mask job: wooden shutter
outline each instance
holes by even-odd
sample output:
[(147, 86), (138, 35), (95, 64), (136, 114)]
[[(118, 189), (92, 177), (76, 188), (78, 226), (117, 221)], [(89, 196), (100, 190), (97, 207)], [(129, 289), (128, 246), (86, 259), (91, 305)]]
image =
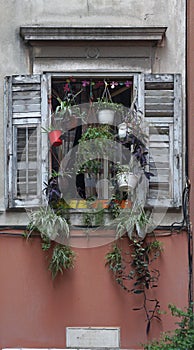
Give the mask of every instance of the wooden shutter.
[(7, 77), (5, 81), (6, 93), (5, 107), (6, 125), (6, 178), (7, 208), (31, 207), (42, 204), (42, 195), (43, 171), (45, 174), (46, 156), (43, 152), (46, 153), (45, 141), (45, 137), (42, 132), (41, 127), (43, 120), (42, 107), (44, 102), (43, 95), (44, 78), (43, 80), (40, 75), (34, 75), (30, 76), (19, 76)]
[(144, 86), (145, 100), (145, 117), (149, 124), (149, 158), (150, 171), (154, 173), (155, 176), (151, 178), (149, 183), (148, 200), (147, 198), (148, 204), (156, 206), (177, 207), (181, 206), (182, 186), (182, 116), (181, 93), (181, 76), (179, 75), (166, 74), (162, 75), (159, 74), (155, 75), (149, 74), (151, 75), (145, 75)]

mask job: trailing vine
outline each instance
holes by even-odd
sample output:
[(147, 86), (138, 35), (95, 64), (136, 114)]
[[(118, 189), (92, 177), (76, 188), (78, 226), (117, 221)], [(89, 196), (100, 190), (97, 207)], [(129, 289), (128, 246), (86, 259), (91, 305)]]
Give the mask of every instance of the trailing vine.
[(144, 310), (146, 317), (147, 324), (146, 331), (147, 335), (149, 333), (151, 322), (154, 318), (160, 320), (159, 314), (160, 304), (157, 298), (149, 298), (148, 291), (153, 288), (156, 288), (160, 274), (159, 270), (152, 267), (152, 262), (158, 258), (162, 250), (162, 243), (156, 240), (149, 242), (133, 238), (130, 241), (129, 246), (130, 250), (125, 252), (116, 244), (114, 244), (113, 248), (106, 256), (106, 264), (112, 272), (117, 282), (123, 290), (130, 294), (142, 295), (142, 305), (137, 308), (133, 308), (134, 311)]

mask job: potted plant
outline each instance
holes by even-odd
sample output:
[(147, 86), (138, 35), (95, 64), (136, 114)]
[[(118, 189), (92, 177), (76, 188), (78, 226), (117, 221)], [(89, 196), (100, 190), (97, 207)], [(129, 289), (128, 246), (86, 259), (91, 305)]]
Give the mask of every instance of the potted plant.
[(114, 139), (114, 136), (109, 125), (102, 124), (94, 127), (90, 126), (87, 129), (80, 139), (79, 141), (77, 154), (76, 155), (76, 159), (75, 170), (77, 174), (85, 174), (85, 182), (86, 198), (93, 196), (97, 197), (97, 192), (96, 183), (98, 175), (103, 173), (104, 169), (104, 163), (107, 158), (107, 163), (111, 152), (111, 146), (110, 142)]
[(95, 175), (99, 173), (101, 168), (101, 159), (108, 156), (111, 151), (109, 145), (109, 141), (114, 140), (114, 136), (109, 126), (107, 125), (99, 125), (95, 127), (89, 126), (79, 141), (79, 143), (76, 161), (76, 169), (78, 173), (86, 173), (90, 175)]
[[(81, 90), (74, 95), (70, 93), (66, 94), (62, 100), (59, 96), (55, 96), (59, 104), (56, 108), (55, 113), (55, 120), (56, 124), (64, 124), (65, 128), (69, 130), (74, 128), (76, 127), (78, 123), (78, 119), (80, 118), (84, 119), (85, 118), (85, 114), (86, 113), (81, 110), (81, 106), (77, 105), (76, 101), (76, 97), (83, 91)], [(64, 129), (63, 127), (62, 125), (62, 129)]]
[(94, 106), (97, 110), (98, 116), (98, 120), (100, 124), (109, 124), (113, 125), (114, 123), (114, 121), (115, 113), (123, 110), (123, 105), (121, 104), (114, 103), (112, 100), (111, 95), (109, 91), (107, 82), (105, 80), (105, 87), (101, 98), (97, 99), (97, 102), (94, 102)]
[(120, 104), (114, 103), (110, 100), (108, 100), (101, 98), (103, 99), (98, 99), (98, 100), (95, 104), (95, 106), (97, 110), (98, 122), (101, 124), (108, 124), (113, 125), (114, 123), (115, 114), (122, 110), (123, 106)]
[(43, 132), (47, 133), (48, 135), (49, 140), (51, 148), (52, 147), (60, 147), (58, 146), (62, 145), (62, 140), (61, 135), (62, 137), (62, 132), (61, 130), (54, 127), (55, 126), (51, 126), (47, 128), (42, 127)]
[(134, 190), (137, 185), (138, 181), (138, 176), (133, 173), (133, 166), (131, 161), (131, 164), (126, 164), (124, 165), (117, 163), (116, 170), (116, 178), (118, 185), (119, 189), (124, 192), (126, 191), (127, 192), (131, 190)]

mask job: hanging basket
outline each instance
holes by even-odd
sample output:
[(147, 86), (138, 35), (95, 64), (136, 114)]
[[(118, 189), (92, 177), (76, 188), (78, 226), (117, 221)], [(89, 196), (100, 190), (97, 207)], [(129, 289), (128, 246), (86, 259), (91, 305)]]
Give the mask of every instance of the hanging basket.
[(50, 132), (49, 131), (48, 138), (49, 136), (50, 145), (54, 147), (58, 147), (58, 146), (62, 145), (62, 139), (61, 141), (60, 137), (62, 134), (61, 130), (54, 130)]
[(119, 188), (121, 191), (125, 191), (134, 190), (136, 186), (138, 181), (138, 177), (131, 172), (124, 172), (117, 175), (117, 180)]
[(114, 119), (115, 111), (110, 109), (103, 109), (105, 110), (100, 110), (98, 113), (98, 122), (101, 124), (108, 124), (113, 125), (114, 123)]

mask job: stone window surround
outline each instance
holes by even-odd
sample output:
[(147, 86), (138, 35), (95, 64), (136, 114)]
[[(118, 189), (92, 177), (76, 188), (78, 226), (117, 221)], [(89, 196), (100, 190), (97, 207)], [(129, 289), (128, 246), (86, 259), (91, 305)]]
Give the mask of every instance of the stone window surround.
[(109, 27), (111, 26), (103, 27), (67, 27), (59, 26), (61, 27), (47, 26), (20, 26), (20, 34), (24, 41), (31, 44), (39, 42), (47, 41), (51, 42), (56, 41), (120, 41), (134, 42), (137, 46), (137, 43), (145, 42), (149, 45), (153, 46), (162, 45), (165, 35), (167, 28), (166, 26), (140, 27), (132, 27), (128, 26), (122, 27)]

